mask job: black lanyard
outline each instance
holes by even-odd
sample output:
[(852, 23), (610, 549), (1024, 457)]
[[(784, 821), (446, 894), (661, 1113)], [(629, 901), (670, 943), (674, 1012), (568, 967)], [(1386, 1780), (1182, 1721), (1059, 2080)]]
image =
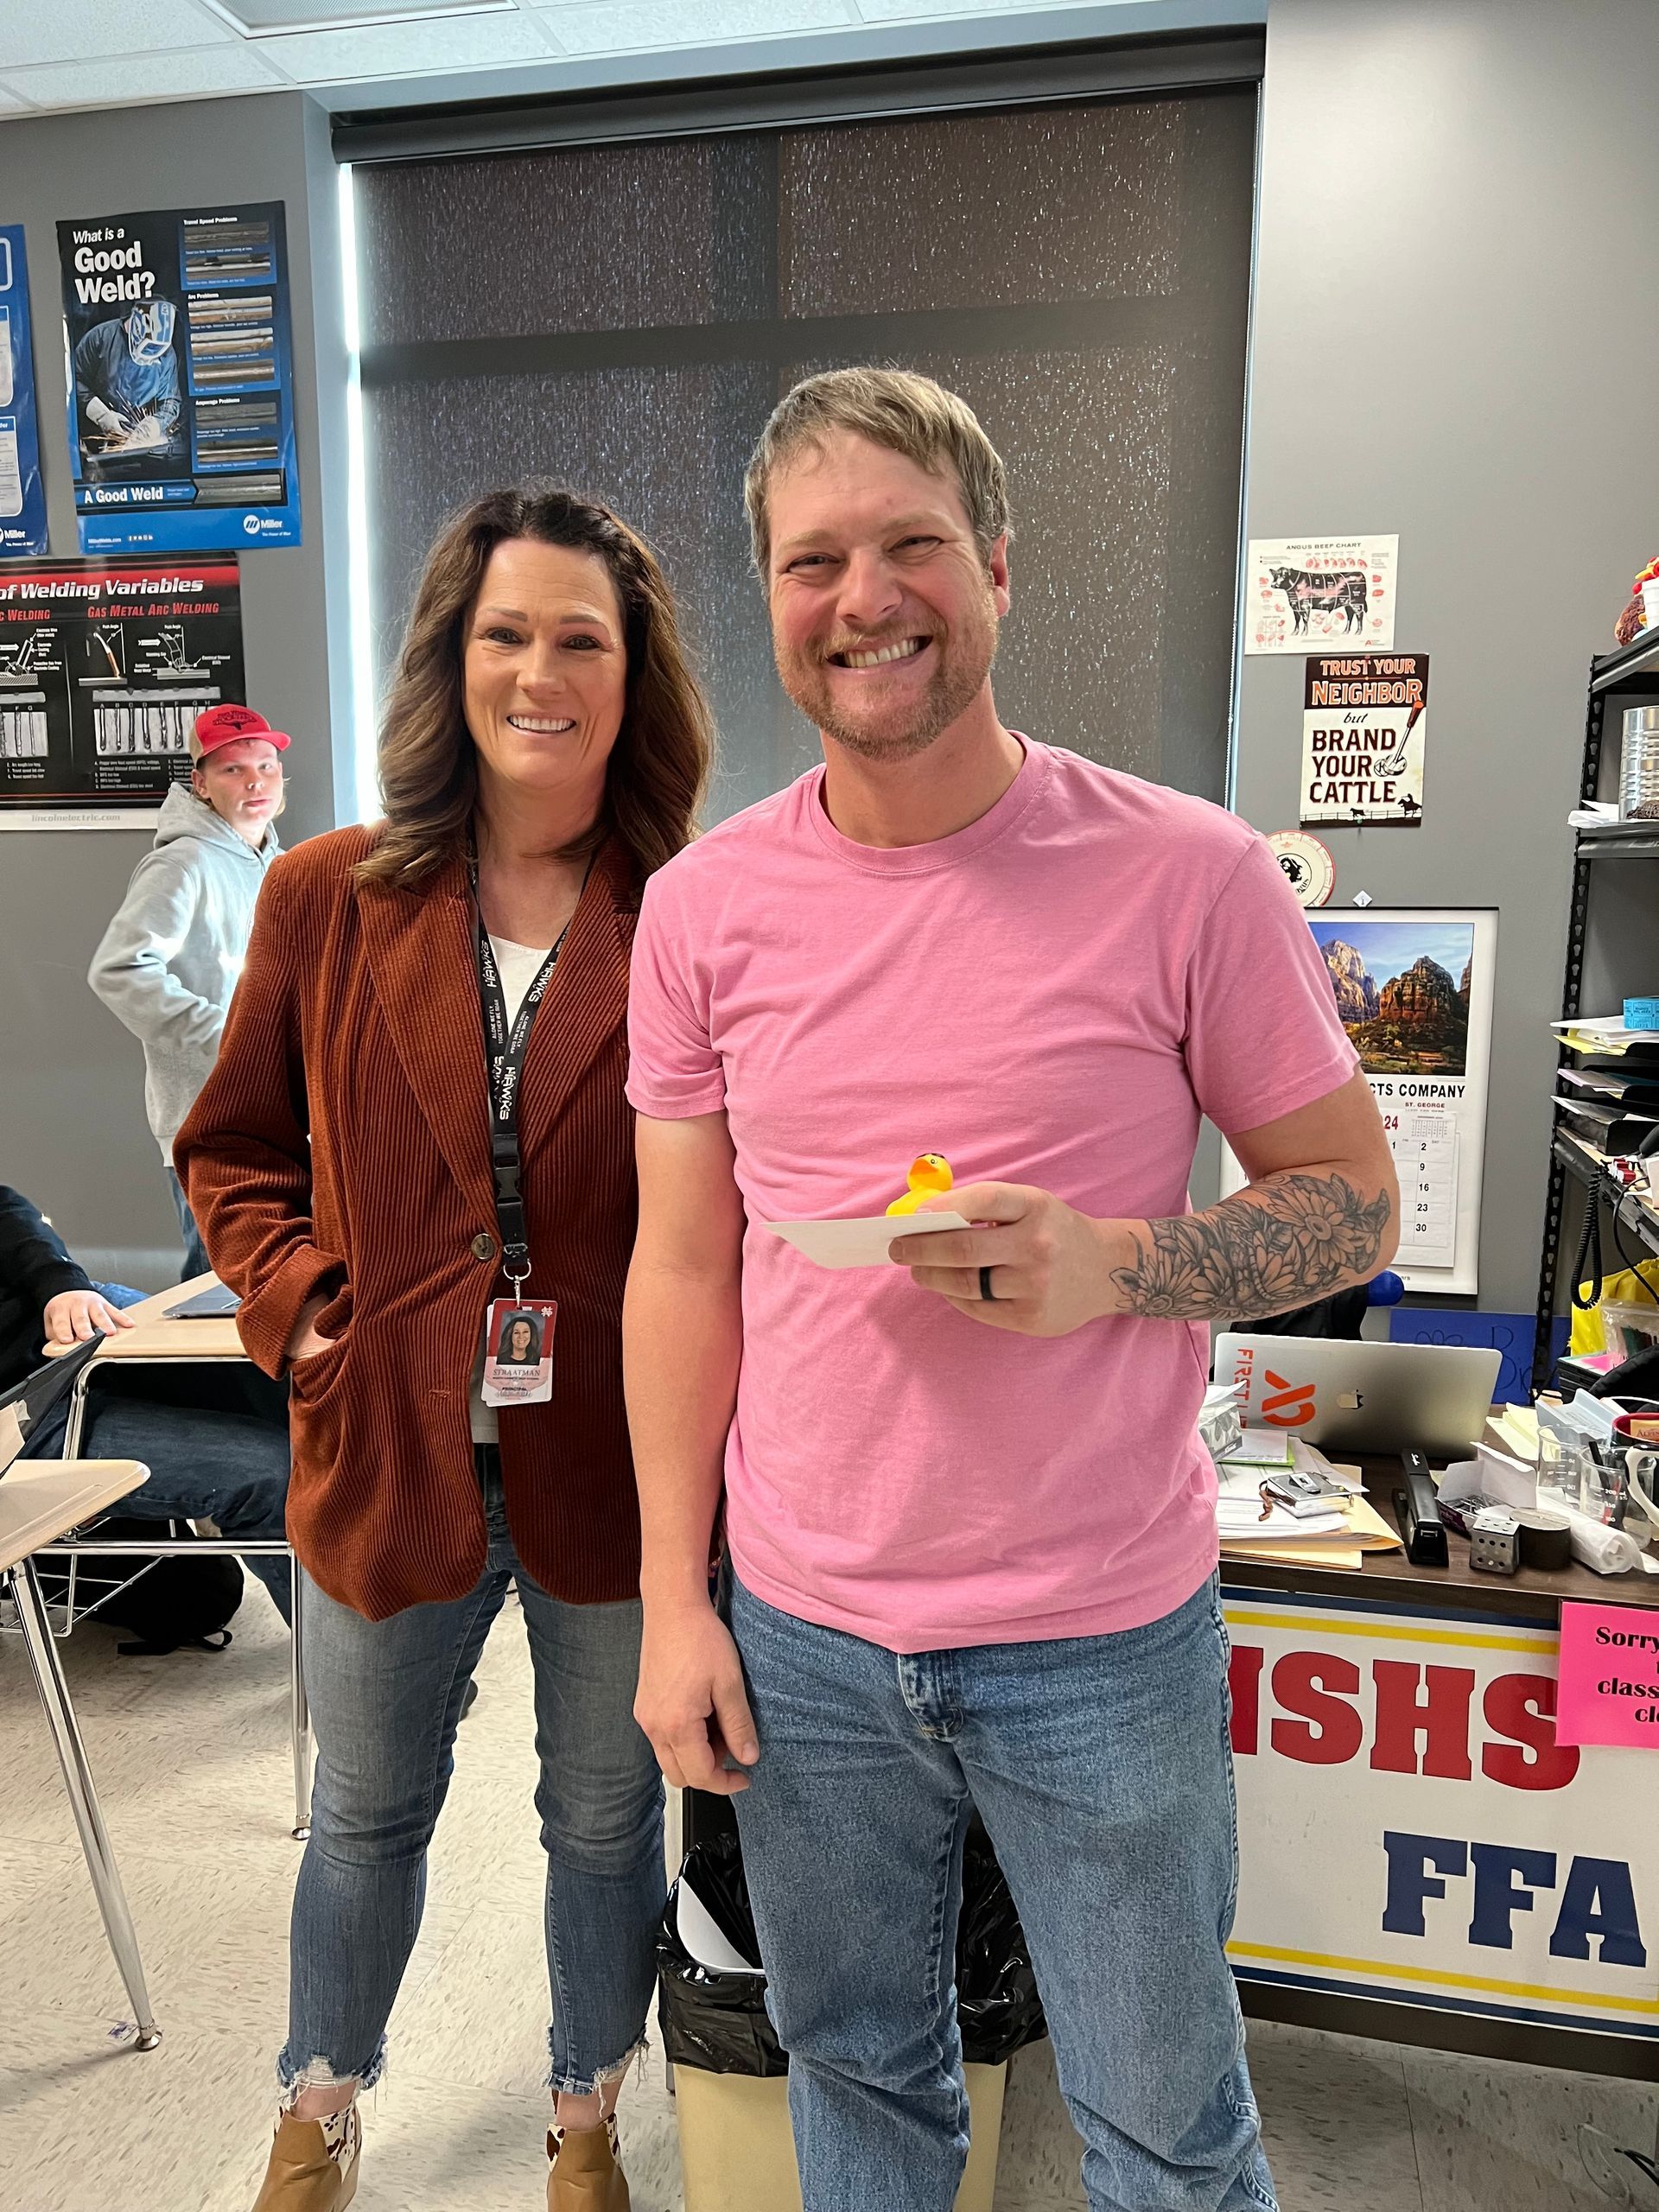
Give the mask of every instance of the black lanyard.
[[(521, 1163), (518, 1131), (519, 1086), (531, 1029), (575, 917), (575, 911), (532, 981), (511, 1025), (508, 1021), (504, 989), (478, 898), (478, 871), (472, 869), (475, 946), (491, 1101), (490, 1127), (493, 1178), (504, 1271), (516, 1291), (531, 1271), (520, 1179)], [(591, 869), (591, 859), (578, 894), (577, 909)]]

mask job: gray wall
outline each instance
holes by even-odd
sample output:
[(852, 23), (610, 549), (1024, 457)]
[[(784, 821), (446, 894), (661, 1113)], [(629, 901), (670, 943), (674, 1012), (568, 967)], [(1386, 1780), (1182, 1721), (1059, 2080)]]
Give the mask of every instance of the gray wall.
[[(1532, 1303), (1548, 1140), (1550, 1041), (1562, 958), (1585, 668), (1659, 535), (1641, 388), (1659, 351), (1659, 249), (1639, 207), (1659, 31), (1651, 0), (1271, 0), (1262, 143), (1262, 198), (1247, 484), (1248, 530), (1255, 536), (1398, 529), (1402, 543), (1398, 644), (1433, 656), (1426, 822), (1419, 831), (1329, 832), (1338, 869), (1338, 900), (1496, 904), (1502, 911), (1480, 1303), (1519, 1311)], [(54, 224), (57, 218), (236, 196), (285, 200), (293, 263), (306, 543), (244, 560), (250, 697), (296, 735), (290, 839), (350, 813), (344, 575), (343, 362), (334, 248), (335, 189), (322, 111), (299, 93), (147, 110), (142, 132), (119, 111), (5, 123), (3, 218), (27, 223), (54, 548), (74, 546), (63, 444)], [(0, 921), (8, 950), (0, 978), (0, 1177), (35, 1194), (78, 1247), (147, 1283), (175, 1249), (156, 1151), (142, 1123), (139, 1052), (84, 988), (84, 969), (143, 840), (128, 833), (0, 835)], [(1263, 829), (1294, 819), (1300, 743), (1300, 662), (1247, 660), (1242, 678), (1237, 804)]]
[[(64, 430), (63, 354), (54, 225), (60, 219), (234, 200), (285, 201), (292, 270), (297, 417), (303, 514), (302, 545), (249, 552), (241, 560), (248, 698), (294, 739), (285, 842), (331, 827), (336, 817), (333, 729), (346, 730), (344, 677), (344, 348), (337, 303), (336, 187), (325, 114), (302, 93), (286, 93), (144, 110), (143, 125), (116, 111), (4, 124), (3, 219), (27, 226), (42, 453), (53, 552), (73, 555), (77, 543)], [(157, 1148), (143, 1121), (141, 1049), (86, 988), (88, 961), (150, 832), (0, 832), (0, 927), (7, 950), (0, 982), (0, 1179), (23, 1190), (46, 1210), (85, 1264), (149, 1287), (177, 1276), (179, 1241)]]
[[(1632, 575), (1659, 547), (1659, 501), (1641, 394), (1648, 365), (1659, 356), (1659, 245), (1638, 204), (1640, 149), (1651, 133), (1659, 14), (1649, 0), (1273, 0), (1269, 11), (1246, 506), (1250, 536), (1400, 531), (1399, 647), (1432, 655), (1425, 820), (1420, 830), (1321, 830), (1337, 861), (1336, 907), (1363, 888), (1378, 903), (1489, 905), (1502, 909), (1478, 1300), (1488, 1311), (1527, 1311), (1535, 1294), (1554, 1056), (1547, 1026), (1558, 1014), (1571, 872), (1567, 811), (1575, 803), (1588, 656), (1607, 649)], [(1267, 830), (1294, 823), (1300, 754), (1301, 660), (1244, 660), (1236, 782), (1239, 810)]]

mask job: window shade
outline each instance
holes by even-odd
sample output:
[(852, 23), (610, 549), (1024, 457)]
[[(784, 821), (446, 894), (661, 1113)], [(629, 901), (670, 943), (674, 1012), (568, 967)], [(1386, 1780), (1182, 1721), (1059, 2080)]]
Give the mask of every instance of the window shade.
[(855, 361), (924, 369), (966, 397), (1008, 464), (1014, 529), (1012, 613), (1005, 625), (995, 683), (1004, 721), (1107, 763), (1219, 799), (1225, 791), (1254, 161), (1255, 91), (1233, 86), (1196, 92), (377, 165), (356, 171), (373, 622), (383, 680), (425, 547), (450, 509), (497, 483), (551, 475), (607, 500), (654, 543), (676, 588), (721, 725), (715, 817), (766, 794), (817, 757), (817, 741), (776, 685), (762, 595), (750, 572), (741, 494), (742, 467), (771, 407), (799, 374)]

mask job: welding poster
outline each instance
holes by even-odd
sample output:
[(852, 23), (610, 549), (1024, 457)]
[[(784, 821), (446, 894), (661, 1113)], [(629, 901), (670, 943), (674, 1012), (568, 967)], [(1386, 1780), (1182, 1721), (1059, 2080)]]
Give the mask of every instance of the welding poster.
[(238, 567), (233, 557), (217, 556), (208, 562), (141, 563), (38, 560), (8, 563), (0, 573), (0, 829), (142, 829), (151, 827), (170, 786), (190, 774), (188, 738), (197, 715), (221, 701), (245, 702)]
[(23, 227), (0, 225), (0, 558), (44, 553), (48, 544), (45, 499), (40, 467), (27, 268)]
[(156, 553), (300, 543), (301, 521), (296, 453), (289, 279), (283, 206), (268, 203), (60, 222), (58, 232), (67, 359), (68, 435), (81, 553)]
[(1363, 653), (1313, 657), (1306, 661), (1300, 825), (1418, 825), (1421, 822), (1429, 659), (1427, 654)]

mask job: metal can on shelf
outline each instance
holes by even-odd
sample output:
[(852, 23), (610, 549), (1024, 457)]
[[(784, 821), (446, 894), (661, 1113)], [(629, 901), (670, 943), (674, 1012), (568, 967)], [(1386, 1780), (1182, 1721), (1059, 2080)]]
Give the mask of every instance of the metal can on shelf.
[(1621, 821), (1659, 818), (1659, 705), (1629, 708), (1624, 714), (1619, 814)]

